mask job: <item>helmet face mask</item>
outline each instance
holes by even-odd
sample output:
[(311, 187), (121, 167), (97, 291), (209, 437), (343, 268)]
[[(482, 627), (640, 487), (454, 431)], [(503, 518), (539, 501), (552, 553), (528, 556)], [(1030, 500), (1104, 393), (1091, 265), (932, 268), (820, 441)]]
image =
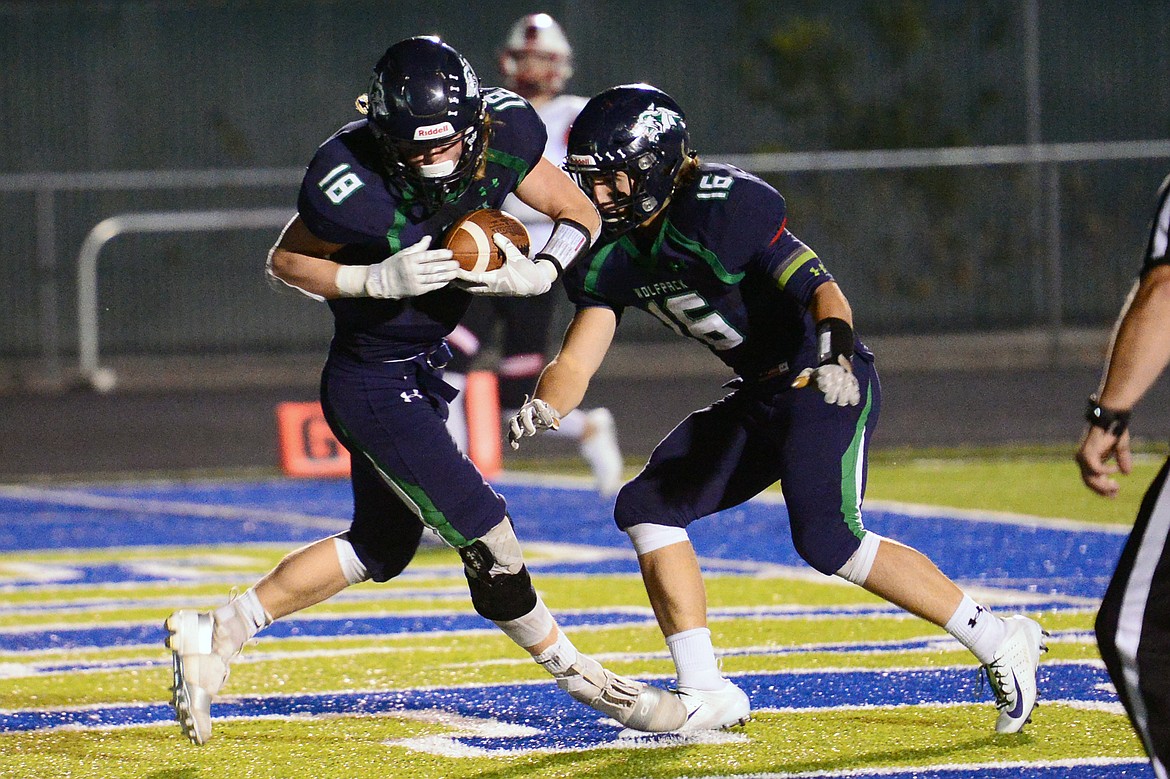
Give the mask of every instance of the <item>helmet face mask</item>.
[(654, 166), (653, 155), (642, 155), (632, 163), (606, 167), (578, 164), (566, 167), (570, 175), (595, 204), (602, 220), (602, 228), (607, 237), (617, 237), (657, 215), (659, 200), (648, 191), (645, 170)]
[[(368, 124), (380, 150), (385, 176), (407, 195), (419, 200), (431, 211), (463, 193), (478, 170), (486, 148), (487, 132), (486, 112), (476, 75), (465, 59), (448, 45), (434, 37), (415, 37), (401, 42), (388, 49), (376, 66), (368, 95)], [(445, 162), (427, 164), (427, 158), (448, 149), (457, 143), (461, 144), (459, 155), (450, 165)]]
[(689, 137), (681, 108), (666, 94), (644, 83), (611, 88), (591, 99), (577, 117), (570, 132), (565, 169), (598, 208), (602, 218), (605, 237), (611, 240), (653, 219), (665, 207), (673, 193), (678, 173), (689, 156)]

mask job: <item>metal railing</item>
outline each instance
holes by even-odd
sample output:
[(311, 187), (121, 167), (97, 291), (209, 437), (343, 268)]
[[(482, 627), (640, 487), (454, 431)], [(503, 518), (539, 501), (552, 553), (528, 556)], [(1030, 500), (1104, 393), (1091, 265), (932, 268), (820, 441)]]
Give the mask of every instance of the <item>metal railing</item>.
[(112, 240), (120, 235), (132, 233), (195, 232), (246, 229), (267, 229), (283, 227), (293, 215), (289, 208), (260, 208), (254, 209), (127, 213), (108, 218), (97, 224), (89, 233), (83, 243), (77, 259), (78, 369), (81, 376), (93, 388), (101, 392), (111, 391), (116, 383), (116, 375), (112, 368), (100, 366), (98, 302), (98, 262), (102, 249)]
[(1044, 201), (1032, 202), (1034, 224), (1041, 227), (1047, 252), (1043, 266), (1047, 282), (1037, 296), (1037, 304), (1045, 311), (1050, 341), (1050, 351), (1054, 357), (1060, 351), (1064, 321), (1063, 296), (1064, 281), (1061, 232), (1062, 218), (1060, 164), (1170, 158), (1170, 139), (1153, 140), (1012, 145), (923, 149), (744, 154), (719, 156), (718, 160), (758, 173), (892, 170), (1019, 165), (1032, 166), (1038, 181), (1043, 180)]
[(35, 252), (38, 280), (38, 318), (40, 323), (42, 372), (52, 381), (59, 381), (61, 375), (60, 302), (57, 287), (58, 253), (58, 229), (57, 202), (62, 193), (217, 189), (226, 187), (249, 188), (288, 186), (295, 189), (304, 174), (303, 168), (255, 168), (251, 169), (227, 169), (8, 174), (0, 176), (0, 193), (28, 193), (34, 198)]
[[(1030, 167), (1042, 184), (1043, 198), (1028, 205), (1037, 216), (1034, 223), (1045, 235), (1046, 253), (1043, 297), (1047, 320), (1057, 343), (1062, 325), (1060, 164), (1170, 158), (1170, 138), (1144, 141), (1013, 145), (958, 148), (706, 155), (710, 158), (728, 162), (758, 173), (857, 171), (1020, 165)], [(59, 376), (62, 353), (58, 285), (59, 232), (56, 210), (60, 193), (186, 190), (229, 188), (296, 187), (303, 175), (303, 168), (243, 169), (33, 174), (0, 175), (0, 193), (27, 193), (35, 199), (35, 242), (41, 351), (46, 376)], [(192, 229), (220, 230), (280, 226), (292, 210), (250, 209), (251, 213), (266, 213), (260, 224), (249, 222), (236, 228), (226, 215), (235, 211), (167, 211), (127, 214), (105, 220), (90, 231), (78, 256), (78, 366), (88, 380), (99, 372), (96, 317), (96, 286), (97, 258), (102, 246), (116, 235), (142, 225), (145, 231), (173, 229), (188, 218), (203, 226)], [(170, 228), (163, 228), (158, 220), (172, 220)]]

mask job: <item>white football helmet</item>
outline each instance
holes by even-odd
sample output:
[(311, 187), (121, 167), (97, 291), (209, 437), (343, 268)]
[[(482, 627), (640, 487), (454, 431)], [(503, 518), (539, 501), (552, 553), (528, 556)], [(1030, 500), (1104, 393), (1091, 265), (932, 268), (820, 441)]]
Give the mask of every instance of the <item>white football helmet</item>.
[(506, 87), (526, 97), (541, 95), (555, 96), (563, 90), (564, 84), (572, 75), (572, 49), (560, 25), (547, 13), (537, 13), (524, 16), (513, 25), (499, 58), (499, 68), (505, 80)]

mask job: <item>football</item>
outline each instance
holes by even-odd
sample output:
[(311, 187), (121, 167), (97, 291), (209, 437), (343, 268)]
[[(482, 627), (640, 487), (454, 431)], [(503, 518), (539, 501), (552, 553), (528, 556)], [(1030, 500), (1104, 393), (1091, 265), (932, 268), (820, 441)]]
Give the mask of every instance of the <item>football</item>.
[(490, 271), (499, 268), (505, 260), (504, 252), (494, 243), (494, 234), (501, 233), (511, 241), (521, 253), (527, 256), (530, 249), (530, 237), (523, 223), (513, 215), (498, 209), (481, 209), (470, 212), (459, 219), (446, 233), (442, 246), (453, 251), (453, 257), (464, 270), (476, 272)]

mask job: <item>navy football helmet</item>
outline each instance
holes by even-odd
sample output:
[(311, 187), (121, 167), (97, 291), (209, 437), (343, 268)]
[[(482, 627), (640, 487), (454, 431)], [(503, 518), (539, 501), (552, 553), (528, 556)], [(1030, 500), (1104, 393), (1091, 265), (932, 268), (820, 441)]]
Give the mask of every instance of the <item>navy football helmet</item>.
[[(589, 100), (575, 120), (569, 133), (565, 169), (599, 208), (606, 238), (612, 239), (653, 218), (667, 203), (675, 188), (677, 176), (685, 161), (690, 158), (689, 137), (682, 109), (669, 95), (647, 84), (630, 84), (609, 88)], [(606, 185), (614, 197), (609, 203), (596, 203), (595, 185)], [(631, 193), (626, 197), (617, 191), (617, 176), (620, 172), (629, 177)]]
[[(487, 144), (486, 111), (477, 76), (465, 58), (437, 37), (419, 36), (404, 40), (390, 47), (375, 66), (367, 102), (367, 122), (381, 150), (387, 176), (409, 196), (419, 198), (432, 210), (463, 193), (479, 168)], [(462, 150), (458, 161), (425, 165), (411, 165), (410, 160), (429, 150), (448, 146), (457, 141), (462, 141)]]

